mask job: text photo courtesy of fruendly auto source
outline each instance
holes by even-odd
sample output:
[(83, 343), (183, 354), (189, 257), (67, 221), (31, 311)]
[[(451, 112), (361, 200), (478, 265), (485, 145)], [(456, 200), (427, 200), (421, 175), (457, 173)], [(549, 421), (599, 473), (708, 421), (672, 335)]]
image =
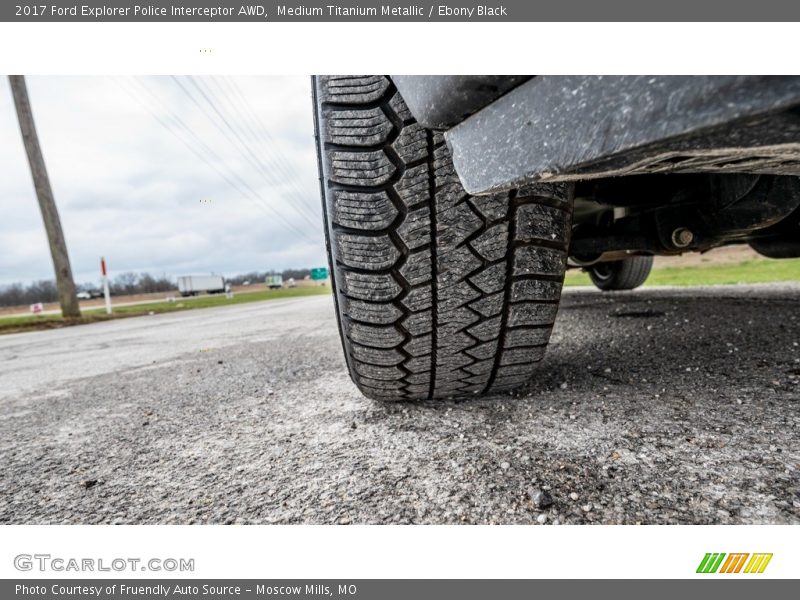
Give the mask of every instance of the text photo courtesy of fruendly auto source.
[(730, 76), (34, 76), (8, 75), (0, 87), (0, 524), (783, 524), (800, 522), (798, 399), (800, 388), (800, 77)]

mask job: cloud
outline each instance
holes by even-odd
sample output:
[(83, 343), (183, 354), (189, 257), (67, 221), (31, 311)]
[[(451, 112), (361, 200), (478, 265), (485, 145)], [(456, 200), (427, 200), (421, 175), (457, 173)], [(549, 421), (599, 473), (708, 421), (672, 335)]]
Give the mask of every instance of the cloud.
[[(132, 77), (57, 77), (28, 77), (29, 95), (77, 282), (97, 280), (99, 256), (106, 256), (112, 275), (131, 270), (171, 275), (214, 272), (229, 275), (257, 270), (320, 266), (325, 260), (308, 77)], [(0, 81), (0, 284), (52, 278), (52, 265), (7, 81)]]

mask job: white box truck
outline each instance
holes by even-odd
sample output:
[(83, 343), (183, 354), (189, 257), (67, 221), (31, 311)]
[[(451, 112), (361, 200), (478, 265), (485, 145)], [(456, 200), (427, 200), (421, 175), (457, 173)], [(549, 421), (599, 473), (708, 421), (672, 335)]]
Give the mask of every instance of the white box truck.
[(210, 293), (221, 293), (225, 291), (225, 284), (223, 276), (213, 275), (192, 275), (178, 277), (178, 289), (181, 295), (185, 297), (190, 296), (195, 296), (203, 292)]
[(282, 275), (267, 275), (265, 278), (265, 282), (266, 286), (270, 289), (281, 289), (283, 286), (283, 280)]

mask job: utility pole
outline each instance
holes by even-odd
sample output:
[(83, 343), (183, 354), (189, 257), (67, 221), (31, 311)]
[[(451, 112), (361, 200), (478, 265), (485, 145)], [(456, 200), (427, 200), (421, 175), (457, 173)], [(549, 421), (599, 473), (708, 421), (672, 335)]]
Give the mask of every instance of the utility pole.
[(47, 235), (55, 272), (57, 290), (63, 317), (77, 317), (81, 315), (64, 236), (36, 131), (24, 76), (10, 74), (9, 79), (24, 145), (27, 155), (36, 192)]

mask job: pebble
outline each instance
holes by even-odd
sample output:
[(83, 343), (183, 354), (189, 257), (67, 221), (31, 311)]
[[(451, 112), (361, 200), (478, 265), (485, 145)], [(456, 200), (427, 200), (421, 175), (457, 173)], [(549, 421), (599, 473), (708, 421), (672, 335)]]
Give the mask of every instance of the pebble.
[(540, 524), (545, 524), (547, 521), (547, 517), (545, 514), (541, 514), (537, 516), (536, 521)]
[(501, 469), (506, 470), (510, 468), (510, 463), (505, 461), (500, 464)]
[(542, 508), (550, 507), (553, 503), (553, 499), (551, 495), (547, 491), (539, 489), (532, 488), (528, 490), (528, 495), (531, 500), (537, 507)]
[(569, 494), (570, 499), (574, 501), (577, 501), (579, 497), (577, 493), (573, 492)]

